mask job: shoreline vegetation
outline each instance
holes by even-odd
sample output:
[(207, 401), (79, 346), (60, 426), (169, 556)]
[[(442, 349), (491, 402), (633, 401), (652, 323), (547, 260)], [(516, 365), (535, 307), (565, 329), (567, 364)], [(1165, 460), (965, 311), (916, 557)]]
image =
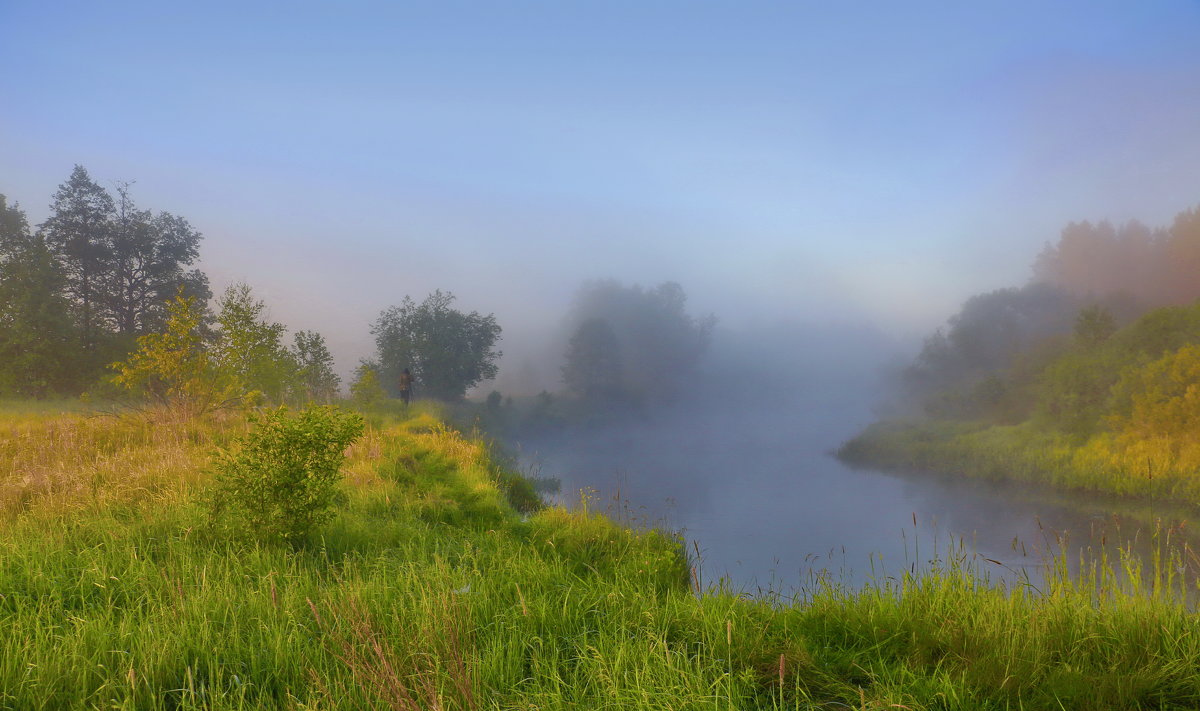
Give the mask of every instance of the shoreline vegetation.
[(1200, 506), (1200, 479), (1193, 470), (1176, 465), (1167, 457), (1141, 459), (1134, 456), (1120, 456), (1119, 446), (1109, 435), (1100, 435), (1083, 444), (1066, 435), (1028, 423), (1012, 425), (914, 419), (878, 421), (842, 445), (835, 455), (849, 465), (895, 472), (926, 472), (996, 481), (1028, 483), (1060, 491), (1090, 493), (1191, 508)]
[(1059, 241), (1037, 257), (1029, 285), (973, 296), (941, 329), (928, 338), (918, 356), (898, 377), (893, 417), (874, 424), (839, 448), (838, 457), (850, 464), (888, 470), (924, 470), (963, 476), (1034, 483), (1068, 491), (1085, 491), (1191, 507), (1200, 506), (1200, 311), (1193, 264), (1200, 251), (1200, 209), (1181, 212), (1170, 227), (1152, 230), (1136, 223), (1122, 225), (1078, 223), (1065, 228)]
[(223, 412), (185, 422), (50, 411), (7, 402), (0, 409), (0, 703), (2, 709), (704, 709), (827, 709), (1194, 708), (1200, 704), (1200, 643), (1181, 561), (1166, 553), (1144, 562), (1118, 552), (1076, 575), (1058, 558), (1040, 585), (989, 583), (968, 555), (953, 555), (920, 571), (854, 590), (827, 579), (792, 594), (747, 595), (699, 578), (682, 542), (669, 531), (628, 528), (585, 506), (572, 510), (541, 505), (527, 480), (497, 464), (486, 444), (452, 430), (434, 405), (365, 410), (365, 431), (348, 447), (334, 518), (306, 538), (284, 543), (237, 536), (210, 525), (204, 499), (214, 484), (214, 451), (233, 446), (255, 428), (241, 413)]

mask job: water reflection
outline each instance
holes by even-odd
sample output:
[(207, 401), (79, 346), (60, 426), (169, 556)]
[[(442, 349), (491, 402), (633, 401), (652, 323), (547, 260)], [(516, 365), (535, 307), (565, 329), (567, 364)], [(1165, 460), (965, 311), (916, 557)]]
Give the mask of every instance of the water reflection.
[(1032, 487), (918, 473), (903, 476), (847, 467), (828, 453), (871, 419), (865, 392), (854, 398), (841, 390), (805, 400), (803, 407), (765, 411), (685, 408), (628, 426), (613, 426), (557, 438), (530, 439), (521, 443), (523, 465), (562, 482), (559, 503), (576, 504), (583, 490), (623, 520), (679, 529), (701, 554), (702, 573), (707, 584), (723, 578), (740, 590), (785, 592), (811, 583), (822, 575), (849, 587), (896, 578), (953, 554), (975, 555), (975, 569), (995, 582), (1039, 584), (1046, 555), (1063, 548), (1071, 565), (1078, 565), (1079, 553), (1106, 546), (1114, 558), (1117, 546), (1130, 545), (1148, 560), (1155, 540), (1147, 523), (1161, 517), (1175, 543), (1195, 543), (1186, 524), (1190, 511), (1130, 503), (1113, 498), (1070, 496)]

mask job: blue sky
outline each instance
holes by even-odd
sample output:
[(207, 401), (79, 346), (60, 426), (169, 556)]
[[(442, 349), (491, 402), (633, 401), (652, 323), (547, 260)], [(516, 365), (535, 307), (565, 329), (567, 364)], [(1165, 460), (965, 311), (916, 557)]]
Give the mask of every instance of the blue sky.
[(728, 324), (744, 319), (868, 320), (901, 337), (926, 331), (944, 319), (972, 292), (1023, 283), (1036, 252), (1070, 220), (1136, 218), (1157, 226), (1200, 200), (1200, 2), (801, 2), (153, 3), (0, 1), (0, 190), (42, 221), (53, 190), (79, 162), (102, 184), (135, 179), (134, 195), (144, 207), (182, 214), (206, 235), (202, 254), (215, 286), (246, 279), (288, 326), (325, 332), (345, 369), (371, 348), (366, 322), (405, 295), (449, 288), (464, 307), (498, 314), (510, 354), (536, 348), (541, 327), (558, 319), (581, 280), (608, 276), (650, 285), (670, 278), (683, 283), (698, 310), (714, 311)]

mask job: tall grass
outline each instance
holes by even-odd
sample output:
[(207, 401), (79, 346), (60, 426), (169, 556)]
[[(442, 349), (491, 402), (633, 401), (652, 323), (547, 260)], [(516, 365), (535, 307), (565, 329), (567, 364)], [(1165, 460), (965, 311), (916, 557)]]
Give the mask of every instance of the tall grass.
[(172, 433), (136, 422), (64, 416), (6, 420), (0, 479), (20, 482), (31, 465), (62, 485), (29, 489), (22, 505), (5, 507), (0, 528), (0, 709), (821, 709), (1194, 708), (1200, 704), (1200, 641), (1194, 617), (1171, 585), (1131, 591), (1099, 571), (1137, 563), (1123, 558), (1081, 578), (1062, 571), (1045, 590), (989, 585), (956, 558), (927, 572), (852, 591), (829, 581), (795, 595), (750, 598), (718, 585), (696, 591), (680, 542), (669, 533), (625, 528), (593, 512), (545, 508), (522, 515), (510, 503), (485, 446), (449, 430), (430, 412), (403, 417), (382, 414), (348, 453), (346, 504), (321, 534), (299, 545), (266, 545), (224, 537), (205, 525), (204, 508), (196, 503), (211, 479), (205, 469), (210, 449), (242, 427), (236, 420), (202, 424)]
[(848, 462), (881, 468), (933, 471), (991, 479), (1031, 482), (1068, 490), (1101, 492), (1120, 496), (1162, 500), (1195, 506), (1200, 505), (1199, 447), (1187, 447), (1188, 457), (1179, 456), (1179, 443), (1166, 440), (1148, 440), (1131, 443), (1105, 432), (1081, 442), (1063, 433), (1045, 429), (1029, 422), (1017, 425), (999, 426), (947, 421), (878, 422), (842, 446), (838, 455)]

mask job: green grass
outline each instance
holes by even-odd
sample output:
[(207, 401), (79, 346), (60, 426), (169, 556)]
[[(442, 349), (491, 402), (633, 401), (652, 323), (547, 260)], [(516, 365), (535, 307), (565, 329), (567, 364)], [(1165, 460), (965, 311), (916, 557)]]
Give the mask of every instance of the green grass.
[(1194, 507), (1200, 505), (1200, 477), (1195, 470), (1172, 455), (1169, 444), (1149, 440), (1136, 450), (1123, 451), (1110, 433), (1099, 433), (1083, 441), (1030, 421), (1012, 426), (945, 420), (914, 420), (877, 422), (841, 447), (839, 457), (852, 464), (892, 470), (928, 471), (990, 479), (1028, 482), (1070, 491), (1087, 491)]
[[(235, 419), (174, 431), (121, 420), (23, 417), (6, 430), (2, 496), (23, 502), (0, 508), (0, 709), (888, 709), (1196, 708), (1200, 703), (1200, 631), (1165, 563), (1151, 590), (1130, 591), (1101, 569), (1081, 579), (1052, 574), (1047, 589), (989, 587), (956, 560), (935, 571), (858, 591), (826, 584), (793, 598), (771, 596), (753, 599), (717, 587), (699, 594), (679, 541), (667, 532), (630, 530), (592, 512), (545, 508), (520, 514), (504, 495), (500, 474), (485, 446), (449, 430), (429, 411), (415, 411), (406, 419), (382, 413), (349, 453), (346, 503), (320, 535), (295, 547), (227, 539), (207, 525), (200, 497), (208, 484), (207, 452), (245, 426)], [(97, 481), (108, 491), (23, 484), (25, 468), (39, 456), (61, 482)], [(72, 454), (53, 455), (47, 437), (80, 442)], [(122, 486), (112, 462), (129, 463), (134, 485)], [(1138, 564), (1118, 559), (1111, 568)]]

